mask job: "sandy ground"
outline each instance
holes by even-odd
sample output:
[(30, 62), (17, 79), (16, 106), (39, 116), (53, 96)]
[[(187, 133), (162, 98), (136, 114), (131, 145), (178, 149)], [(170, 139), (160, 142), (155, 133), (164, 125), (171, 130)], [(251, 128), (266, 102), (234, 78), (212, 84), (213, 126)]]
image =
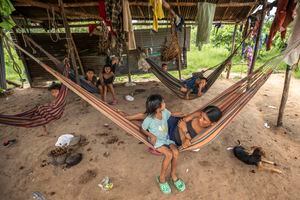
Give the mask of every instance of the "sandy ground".
[[(172, 195), (164, 196), (160, 192), (154, 177), (159, 173), (162, 157), (149, 154), (146, 150), (145, 146), (119, 128), (90, 106), (88, 106), (74, 94), (70, 93), (65, 113), (60, 120), (51, 123), (47, 126), (50, 136), (38, 136), (44, 132), (42, 128), (29, 129), (10, 127), (0, 125), (0, 140), (16, 138), (18, 143), (8, 148), (1, 145), (0, 150), (0, 199), (7, 200), (23, 200), (32, 199), (32, 192), (37, 191), (43, 193), (48, 200), (63, 200), (134, 199), (138, 200), (163, 199), (274, 199), (300, 199), (300, 101), (300, 81), (293, 79), (291, 85), (289, 100), (284, 118), (284, 128), (276, 129), (275, 125), (283, 84), (283, 74), (274, 74), (229, 126), (222, 132), (221, 136), (198, 152), (185, 152), (180, 155), (178, 174), (186, 182), (187, 190), (183, 193), (179, 193), (173, 189)], [(129, 113), (143, 111), (145, 98), (151, 93), (160, 93), (164, 95), (169, 109), (173, 111), (189, 112), (199, 107), (234, 82), (220, 79), (203, 98), (191, 101), (183, 101), (174, 96), (171, 92), (158, 82), (140, 83), (136, 87), (128, 88), (119, 85), (116, 89), (120, 100), (117, 107)], [(82, 134), (87, 137), (89, 143), (80, 150), (84, 156), (81, 163), (69, 169), (64, 169), (50, 165), (41, 168), (42, 160), (49, 160), (47, 153), (53, 148), (58, 136), (66, 133)], [(252, 166), (248, 166), (235, 159), (231, 152), (225, 149), (229, 146), (234, 145), (238, 139), (246, 146), (261, 146), (266, 150), (268, 158), (278, 163), (278, 168), (284, 171), (282, 175), (258, 171)], [(17, 91), (6, 99), (0, 99), (0, 110), (4, 113), (15, 113), (49, 101), (48, 91), (44, 89), (25, 89)], [(103, 191), (97, 186), (104, 176), (109, 176), (114, 184), (114, 188), (108, 192)], [(123, 99), (124, 95), (138, 88), (145, 88), (146, 92), (136, 95), (134, 102), (127, 102)], [(264, 122), (269, 122), (271, 129), (264, 128)], [(105, 122), (109, 124), (109, 128), (104, 127)], [(108, 152), (109, 156), (105, 157), (104, 152)], [(114, 143), (114, 138), (119, 140)], [(268, 106), (275, 106), (275, 109)]]

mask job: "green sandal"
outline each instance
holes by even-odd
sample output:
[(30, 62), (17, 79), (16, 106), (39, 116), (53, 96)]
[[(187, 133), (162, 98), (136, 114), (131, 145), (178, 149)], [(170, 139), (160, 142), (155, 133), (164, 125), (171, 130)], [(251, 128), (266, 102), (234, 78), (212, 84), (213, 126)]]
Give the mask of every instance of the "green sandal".
[(159, 185), (161, 192), (165, 194), (170, 194), (171, 192), (171, 188), (167, 181), (163, 183), (160, 182), (159, 177), (158, 175), (156, 178), (156, 179)]
[(173, 183), (176, 188), (179, 192), (183, 192), (186, 188), (185, 183), (183, 182), (184, 181), (178, 178), (176, 181), (174, 181), (172, 180)]

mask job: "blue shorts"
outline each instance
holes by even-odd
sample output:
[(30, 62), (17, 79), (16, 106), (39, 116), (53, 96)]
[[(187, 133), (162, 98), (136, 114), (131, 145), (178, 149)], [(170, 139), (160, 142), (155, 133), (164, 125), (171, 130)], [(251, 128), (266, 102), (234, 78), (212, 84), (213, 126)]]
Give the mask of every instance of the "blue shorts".
[(178, 117), (175, 117), (171, 116), (168, 120), (168, 131), (169, 139), (173, 141), (174, 141), (177, 146), (181, 146), (181, 141), (182, 140), (178, 141), (178, 136), (180, 140), (180, 138), (177, 125), (179, 121), (182, 118)]

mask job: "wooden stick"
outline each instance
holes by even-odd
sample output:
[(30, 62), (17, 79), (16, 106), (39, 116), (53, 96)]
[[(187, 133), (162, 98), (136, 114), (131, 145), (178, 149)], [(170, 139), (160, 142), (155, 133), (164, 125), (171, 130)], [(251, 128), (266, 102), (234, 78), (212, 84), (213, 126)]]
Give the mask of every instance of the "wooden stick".
[(75, 54), (77, 58), (78, 63), (81, 71), (82, 75), (85, 75), (84, 69), (82, 64), (81, 59), (78, 52), (77, 48), (72, 35), (71, 34), (71, 39)]
[[(232, 54), (235, 48), (235, 41), (236, 35), (238, 24), (239, 23), (236, 23), (234, 29), (232, 40), (232, 45), (231, 54)], [(227, 72), (226, 79), (229, 79), (231, 69), (232, 65), (232, 59), (231, 59), (229, 64), (228, 67)]]
[(17, 87), (21, 87), (21, 85), (13, 81), (7, 80), (6, 79), (7, 84), (13, 85), (13, 86)]

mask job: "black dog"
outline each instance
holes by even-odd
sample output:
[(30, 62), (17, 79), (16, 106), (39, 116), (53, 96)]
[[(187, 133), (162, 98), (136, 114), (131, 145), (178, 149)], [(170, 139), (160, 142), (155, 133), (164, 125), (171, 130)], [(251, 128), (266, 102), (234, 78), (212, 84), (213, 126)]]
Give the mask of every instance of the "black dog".
[(257, 166), (259, 170), (267, 170), (272, 172), (281, 173), (283, 173), (279, 170), (274, 168), (269, 168), (263, 165), (263, 163), (271, 164), (272, 165), (276, 166), (276, 163), (263, 159), (264, 156), (265, 158), (265, 153), (261, 147), (254, 147), (250, 148), (253, 149), (252, 153), (247, 152), (245, 148), (242, 145), (241, 147), (239, 140), (239, 145), (234, 147), (233, 150), (233, 152), (236, 158), (238, 158), (238, 159), (246, 164), (251, 165), (255, 165)]

